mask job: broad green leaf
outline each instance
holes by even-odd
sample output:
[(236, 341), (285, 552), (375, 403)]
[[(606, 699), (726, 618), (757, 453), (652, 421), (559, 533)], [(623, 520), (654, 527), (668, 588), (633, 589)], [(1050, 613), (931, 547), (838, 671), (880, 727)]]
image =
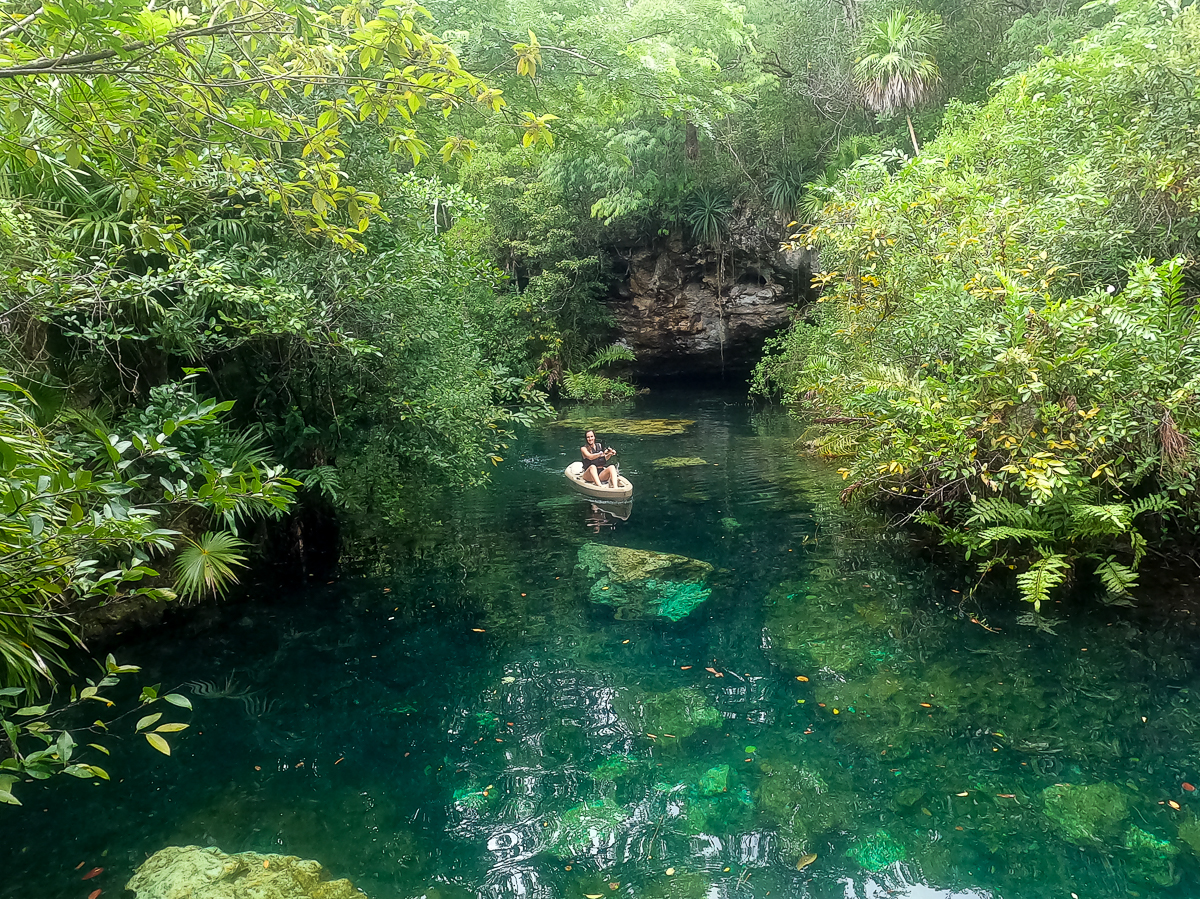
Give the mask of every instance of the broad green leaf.
[(162, 713), (156, 713), (142, 717), (135, 726), (135, 731), (141, 731), (153, 724), (162, 717)]
[(170, 756), (171, 752), (170, 746), (165, 739), (156, 733), (147, 733), (145, 736), (150, 745), (158, 751), (165, 755)]

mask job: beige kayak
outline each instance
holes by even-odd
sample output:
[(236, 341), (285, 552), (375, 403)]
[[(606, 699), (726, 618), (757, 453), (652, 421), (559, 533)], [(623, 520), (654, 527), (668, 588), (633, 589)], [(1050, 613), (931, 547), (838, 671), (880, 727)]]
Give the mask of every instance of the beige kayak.
[(633, 488), (631, 483), (617, 471), (616, 480), (618, 486), (612, 487), (607, 484), (597, 485), (583, 479), (584, 467), (582, 461), (576, 461), (567, 466), (564, 473), (568, 480), (581, 491), (590, 496), (597, 498), (618, 501), (629, 500), (632, 496)]

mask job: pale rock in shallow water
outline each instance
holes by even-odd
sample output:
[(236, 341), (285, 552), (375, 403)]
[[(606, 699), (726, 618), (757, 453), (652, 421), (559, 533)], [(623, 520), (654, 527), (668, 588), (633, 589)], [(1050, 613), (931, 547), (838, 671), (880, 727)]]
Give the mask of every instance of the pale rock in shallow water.
[(358, 899), (364, 895), (347, 880), (329, 880), (325, 869), (317, 862), (296, 857), (248, 852), (231, 855), (214, 848), (170, 846), (158, 851), (139, 867), (125, 888), (135, 893), (136, 899)]
[(616, 618), (637, 619), (664, 617), (674, 621), (683, 619), (712, 594), (707, 582), (714, 569), (710, 564), (683, 556), (593, 543), (587, 543), (579, 549), (577, 567), (583, 570), (589, 578), (597, 578), (590, 591), (592, 601), (616, 607)]

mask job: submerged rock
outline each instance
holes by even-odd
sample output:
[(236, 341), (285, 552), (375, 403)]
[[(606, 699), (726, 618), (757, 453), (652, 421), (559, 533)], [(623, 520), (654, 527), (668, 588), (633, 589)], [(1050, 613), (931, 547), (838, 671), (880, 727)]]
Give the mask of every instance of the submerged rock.
[(291, 856), (248, 852), (231, 855), (214, 848), (170, 846), (158, 851), (139, 867), (126, 886), (139, 899), (350, 899), (363, 895), (347, 880), (330, 880), (320, 863)]
[(1121, 823), (1129, 813), (1127, 800), (1121, 789), (1108, 781), (1089, 785), (1055, 784), (1046, 788), (1042, 793), (1046, 815), (1066, 839), (1077, 844), (1108, 844), (1117, 834)]
[(776, 828), (786, 851), (795, 852), (805, 850), (812, 839), (821, 834), (844, 827), (852, 818), (846, 791), (832, 788), (820, 773), (805, 765), (796, 764), (786, 759), (767, 759), (759, 764), (763, 777), (754, 796), (761, 816)]
[(709, 701), (703, 692), (696, 687), (689, 686), (659, 693), (648, 692), (618, 698), (617, 707), (622, 718), (635, 731), (654, 734), (660, 746), (668, 745), (691, 735), (702, 727), (717, 727), (723, 723), (724, 717)]
[(907, 857), (907, 852), (902, 844), (898, 843), (885, 829), (879, 831), (855, 842), (846, 854), (868, 871), (875, 872)]
[(1129, 872), (1135, 879), (1169, 888), (1179, 881), (1180, 877), (1174, 866), (1174, 859), (1179, 853), (1179, 847), (1168, 840), (1159, 838), (1133, 824), (1127, 832), (1123, 846), (1130, 855), (1128, 866)]
[(629, 817), (625, 809), (608, 797), (581, 803), (565, 812), (551, 836), (547, 849), (551, 853), (563, 858), (571, 858), (587, 854), (610, 845), (616, 840), (617, 834)]
[(729, 764), (723, 764), (718, 766), (711, 768), (702, 775), (699, 782), (699, 791), (702, 796), (713, 796), (728, 791), (731, 770)]
[(683, 619), (712, 594), (707, 582), (714, 569), (706, 562), (678, 555), (588, 543), (579, 549), (578, 565), (589, 577), (597, 578), (590, 589), (590, 598), (595, 602), (616, 607), (618, 618), (629, 619), (664, 617), (674, 621)]

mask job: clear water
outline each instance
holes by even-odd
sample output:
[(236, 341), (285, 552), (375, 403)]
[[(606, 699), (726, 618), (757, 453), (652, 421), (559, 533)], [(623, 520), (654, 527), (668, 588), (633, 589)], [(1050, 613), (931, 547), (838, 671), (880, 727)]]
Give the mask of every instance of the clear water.
[[(18, 784), (25, 807), (0, 810), (1, 896), (80, 899), (96, 887), (116, 896), (138, 863), (165, 844), (197, 844), (313, 857), (376, 899), (602, 896), (674, 899), (737, 897), (1178, 897), (1200, 895), (1198, 796), (1181, 785), (1200, 782), (1200, 687), (1194, 607), (1164, 591), (1139, 611), (1078, 603), (1052, 637), (1015, 625), (1016, 606), (1002, 598), (964, 602), (968, 573), (927, 566), (899, 531), (849, 518), (837, 505), (838, 477), (792, 453), (795, 430), (778, 412), (755, 411), (730, 394), (648, 397), (622, 416), (694, 420), (681, 436), (607, 435), (638, 491), (624, 520), (572, 492), (560, 472), (576, 455), (582, 429), (547, 427), (522, 438), (491, 489), (451, 497), (418, 539), (402, 545), (363, 540), (338, 580), (175, 616), (169, 629), (130, 638), (115, 648), (120, 659), (143, 665), (142, 681), (192, 691), (195, 710), (168, 760), (134, 737), (122, 741), (106, 765), (118, 783)], [(592, 583), (575, 564), (587, 542), (683, 554), (715, 565), (712, 596), (682, 621), (633, 619), (589, 599)], [(707, 465), (672, 469), (652, 464), (668, 456), (699, 456)], [(94, 865), (106, 871), (85, 883), (79, 878)]]

